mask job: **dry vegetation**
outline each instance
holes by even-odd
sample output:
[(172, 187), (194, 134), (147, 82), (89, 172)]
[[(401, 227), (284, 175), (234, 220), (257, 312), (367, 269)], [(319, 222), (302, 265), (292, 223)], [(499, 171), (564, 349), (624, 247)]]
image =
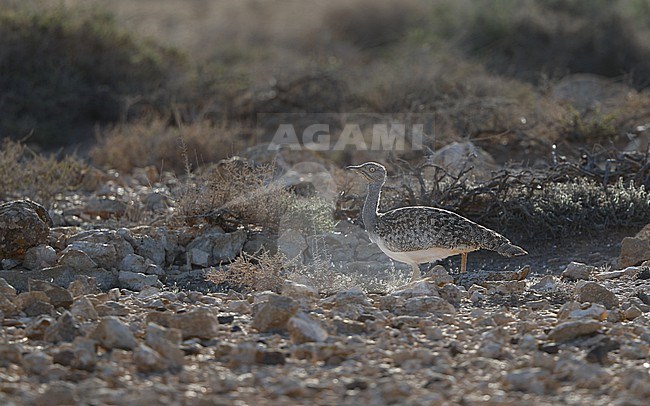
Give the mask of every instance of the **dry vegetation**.
[[(28, 142), (49, 146), (70, 142), (82, 127), (89, 143), (90, 126), (96, 125), (96, 141), (89, 153), (92, 164), (126, 173), (151, 165), (182, 178), (191, 173), (177, 197), (181, 219), (217, 223), (228, 229), (240, 226), (277, 230), (280, 221), (293, 221), (295, 229), (315, 234), (333, 227), (329, 202), (294, 198), (277, 179), (274, 169), (257, 164), (273, 158), (255, 156), (248, 162), (235, 160), (212, 164), (268, 140), (277, 127), (277, 116), (265, 121), (257, 113), (293, 113), (309, 122), (311, 113), (332, 113), (336, 129), (353, 113), (375, 114), (387, 119), (431, 121), (431, 131), (425, 138), (425, 151), (396, 152), (389, 158), (416, 164), (427, 154), (453, 141), (470, 141), (492, 154), (498, 164), (518, 163), (481, 184), (434, 174), (426, 181), (416, 172), (407, 173), (393, 194), (396, 204), (423, 203), (448, 207), (500, 229), (516, 229), (523, 219), (550, 236), (641, 223), (646, 220), (647, 171), (641, 158), (634, 183), (616, 181), (625, 171), (592, 176), (617, 157), (615, 153), (584, 165), (580, 159), (599, 145), (618, 150), (647, 135), (650, 118), (650, 95), (646, 89), (650, 64), (650, 29), (645, 2), (626, 0), (606, 2), (572, 1), (499, 0), (488, 5), (468, 1), (406, 2), (357, 0), (305, 5), (301, 2), (239, 2), (173, 1), (68, 2), (56, 5), (38, 0), (22, 2), (4, 0), (0, 28), (1, 135), (16, 139), (33, 130)], [(3, 198), (29, 196), (50, 204), (54, 195), (78, 182), (79, 161), (28, 154), (25, 145), (5, 144), (3, 151), (4, 173), (29, 173), (37, 176), (4, 177)], [(316, 158), (332, 165), (386, 158), (385, 152), (325, 151)], [(550, 158), (554, 143), (570, 164), (562, 166)], [(554, 224), (566, 217), (573, 219), (567, 229)]]
[[(299, 2), (241, 2), (173, 1), (68, 2), (56, 5), (38, 0), (22, 2), (3, 0), (0, 29), (1, 136), (18, 139), (33, 130), (28, 142), (48, 146), (64, 144), (82, 132), (90, 144), (90, 127), (98, 124), (89, 154), (93, 165), (127, 174), (138, 168), (154, 165), (160, 173), (171, 170), (184, 186), (176, 189), (177, 218), (189, 223), (206, 222), (231, 230), (238, 227), (269, 232), (290, 228), (315, 235), (335, 228), (330, 209), (352, 197), (344, 195), (336, 202), (294, 196), (279, 179), (277, 167), (262, 165), (275, 158), (258, 154), (277, 128), (280, 112), (309, 123), (312, 114), (331, 113), (332, 127), (339, 128), (356, 113), (396, 120), (430, 122), (424, 151), (391, 152), (388, 160), (398, 162), (399, 184), (388, 194), (393, 204), (433, 204), (452, 209), (500, 230), (555, 237), (642, 224), (648, 220), (647, 124), (650, 120), (650, 94), (647, 89), (650, 55), (650, 30), (645, 2), (628, 0), (606, 2), (570, 1), (500, 0), (489, 5), (468, 1), (406, 2), (357, 0), (310, 4)], [(84, 167), (77, 159), (35, 155), (24, 144), (4, 143), (0, 170), (20, 176), (3, 176), (2, 198), (29, 197), (50, 205), (57, 193), (74, 187)], [(418, 166), (431, 152), (453, 141), (470, 141), (489, 152), (504, 169), (478, 181), (437, 168)], [(308, 158), (336, 166), (368, 159), (386, 160), (385, 151), (326, 151)], [(617, 153), (631, 142), (638, 141), (641, 156)], [(250, 160), (222, 160), (241, 153)], [(290, 166), (296, 160), (279, 154)]]
[(25, 145), (5, 139), (0, 145), (0, 200), (20, 199), (25, 198), (37, 201), (50, 209), (53, 205), (57, 196), (76, 189), (81, 186), (83, 175), (87, 166), (79, 159), (73, 156), (67, 156), (60, 158), (53, 154), (49, 155), (40, 154), (33, 151)]
[[(150, 119), (143, 119), (130, 123), (119, 124), (102, 131), (96, 144), (90, 152), (91, 162), (101, 167), (114, 168), (127, 174), (135, 168), (153, 165), (163, 170), (168, 170), (180, 175), (184, 174), (188, 162), (194, 168), (232, 156), (246, 146), (251, 132), (240, 125), (229, 126), (224, 123), (216, 125), (208, 121), (191, 122), (186, 125), (172, 124), (160, 116)], [(184, 148), (188, 155), (182, 154)]]
[[(0, 202), (26, 198), (45, 205), (54, 223), (47, 246), (30, 247), (30, 261), (1, 261), (0, 268), (6, 277), (68, 278), (67, 271), (111, 278), (110, 292), (96, 293), (89, 280), (77, 279), (65, 295), (66, 306), (54, 305), (59, 289), (18, 293), (0, 279), (0, 323), (4, 340), (0, 353), (0, 399), (34, 400), (34, 404), (93, 402), (119, 403), (129, 397), (147, 403), (314, 403), (541, 403), (629, 401), (648, 397), (648, 268), (644, 265), (610, 273), (623, 231), (629, 236), (650, 222), (650, 2), (643, 0), (343, 0), (319, 1), (289, 0), (64, 0), (0, 0)], [(475, 271), (453, 278), (444, 268), (453, 269), (457, 257), (424, 272), (429, 278), (403, 290), (411, 269), (389, 261), (358, 226), (366, 185), (343, 171), (343, 165), (377, 159), (390, 167), (381, 209), (426, 204), (449, 209), (503, 233), (530, 252), (523, 258), (482, 261), (478, 252), (470, 256)], [(424, 148), (386, 151), (270, 149), (268, 144), (280, 124), (289, 121), (300, 131), (308, 124), (328, 122), (333, 140), (347, 123), (363, 125), (363, 140), (370, 140), (372, 123), (425, 123)], [(291, 318), (301, 333), (261, 329), (254, 317), (284, 287), (308, 304)], [(122, 320), (135, 345), (98, 347), (89, 331), (110, 317)], [(559, 276), (558, 268), (582, 257), (600, 269), (584, 265), (588, 283), (605, 285), (583, 298), (578, 291), (586, 285)], [(470, 145), (473, 152), (463, 152), (443, 165), (434, 159), (444, 146)], [(579, 320), (577, 340), (548, 342), (553, 332)], [(89, 351), (89, 370), (73, 365)], [(180, 326), (213, 331), (191, 336)], [(50, 343), (34, 338), (71, 333)]]
[(246, 161), (238, 159), (227, 159), (216, 165), (207, 167), (184, 187), (178, 203), (181, 217), (190, 223), (205, 222), (218, 225), (227, 230), (232, 230), (242, 226), (254, 228), (261, 227), (276, 233), (281, 218), (289, 203), (290, 196), (283, 184), (274, 180), (274, 165), (255, 166)]
[[(161, 139), (148, 160), (156, 165), (177, 169), (172, 153), (178, 121), (150, 117), (179, 117), (188, 132), (188, 148), (197, 152), (196, 162), (208, 163), (251, 145), (260, 138), (250, 136), (258, 121), (257, 113), (426, 113), (435, 118), (435, 135), (425, 141), (433, 150), (454, 140), (472, 139), (504, 162), (512, 158), (526, 161), (530, 155), (544, 153), (554, 142), (625, 145), (625, 135), (650, 120), (647, 86), (650, 28), (644, 17), (644, 2), (629, 0), (607, 2), (569, 1), (500, 0), (489, 6), (467, 1), (416, 2), (372, 1), (335, 1), (315, 6), (292, 0), (280, 6), (272, 2), (212, 2), (192, 0), (180, 7), (176, 1), (95, 3), (109, 12), (89, 12), (89, 2), (70, 2), (58, 7), (38, 1), (16, 2), (6, 0), (3, 28), (13, 27), (10, 35), (1, 35), (4, 52), (0, 57), (0, 72), (20, 72), (20, 79), (0, 83), (3, 95), (3, 136), (20, 137), (34, 129), (33, 141), (55, 146), (94, 124), (113, 124), (101, 132), (101, 141), (93, 154), (98, 165), (125, 169), (140, 165), (135, 151), (151, 151), (153, 132)], [(577, 100), (560, 96), (553, 90), (572, 73), (594, 73), (612, 81), (599, 87), (610, 96), (596, 95), (597, 105), (585, 108)], [(611, 94), (621, 84), (632, 84), (626, 94)], [(338, 163), (354, 159), (348, 154), (329, 156)], [(504, 143), (512, 156), (502, 159)], [(272, 134), (274, 122), (261, 131)], [(51, 77), (52, 65), (59, 76)]]
[(263, 251), (256, 254), (244, 254), (238, 257), (225, 268), (216, 270), (208, 275), (208, 280), (226, 289), (235, 289), (241, 291), (272, 291), (280, 293), (282, 285), (287, 273), (285, 269), (288, 263), (287, 259), (283, 254), (279, 253), (272, 254), (267, 251)]

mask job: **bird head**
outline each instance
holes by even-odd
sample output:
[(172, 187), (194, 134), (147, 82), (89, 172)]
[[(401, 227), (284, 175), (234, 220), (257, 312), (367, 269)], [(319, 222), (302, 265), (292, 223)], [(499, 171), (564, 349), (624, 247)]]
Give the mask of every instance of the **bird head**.
[(382, 165), (378, 163), (374, 162), (367, 162), (360, 165), (347, 166), (346, 169), (354, 171), (364, 176), (369, 183), (381, 183), (385, 181), (386, 175), (386, 168)]

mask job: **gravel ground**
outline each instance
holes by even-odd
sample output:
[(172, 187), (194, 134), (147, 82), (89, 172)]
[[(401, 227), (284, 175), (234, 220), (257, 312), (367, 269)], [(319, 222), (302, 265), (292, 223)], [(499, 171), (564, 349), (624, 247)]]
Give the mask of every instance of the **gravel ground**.
[(383, 295), (368, 295), (357, 288), (322, 297), (312, 288), (286, 280), (281, 295), (269, 292), (249, 294), (188, 292), (148, 287), (137, 293), (116, 288), (104, 293), (97, 291), (91, 278), (78, 278), (66, 290), (45, 282), (35, 283), (31, 292), (17, 294), (8, 284), (2, 284), (3, 342), (0, 346), (0, 404), (17, 404), (263, 404), (646, 404), (650, 391), (649, 268), (635, 267), (619, 273), (599, 273), (588, 267), (579, 277), (526, 276), (526, 272), (494, 273), (488, 281), (455, 281), (440, 267), (428, 278)]

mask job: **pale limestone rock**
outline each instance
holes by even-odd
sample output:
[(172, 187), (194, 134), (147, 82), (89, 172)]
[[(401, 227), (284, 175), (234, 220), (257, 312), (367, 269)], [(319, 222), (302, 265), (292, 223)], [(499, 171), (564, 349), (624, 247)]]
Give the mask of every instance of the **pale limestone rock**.
[(568, 302), (563, 305), (558, 314), (558, 319), (576, 319), (589, 318), (601, 321), (605, 320), (607, 318), (608, 312), (603, 305), (595, 303), (589, 303), (586, 305), (573, 301), (572, 302)]

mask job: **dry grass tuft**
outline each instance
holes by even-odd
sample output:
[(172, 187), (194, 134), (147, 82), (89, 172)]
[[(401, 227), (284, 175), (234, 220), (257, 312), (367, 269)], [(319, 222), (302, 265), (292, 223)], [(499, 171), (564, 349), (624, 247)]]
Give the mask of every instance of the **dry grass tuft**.
[(244, 160), (233, 158), (204, 169), (202, 173), (195, 177), (194, 182), (186, 186), (178, 200), (179, 213), (180, 219), (192, 224), (203, 221), (220, 226), (226, 230), (233, 230), (241, 226), (249, 228), (260, 227), (269, 231), (273, 234), (277, 232), (280, 220), (290, 201), (290, 194), (281, 183), (274, 180), (274, 165), (253, 165)]
[(283, 275), (287, 261), (286, 257), (280, 253), (270, 254), (267, 250), (256, 254), (248, 254), (244, 253), (228, 265), (215, 270), (209, 274), (207, 279), (215, 284), (242, 291), (269, 291), (280, 292), (284, 279)]
[[(160, 117), (145, 119), (130, 123), (118, 125), (103, 131), (100, 135), (98, 144), (91, 151), (91, 157), (94, 164), (107, 168), (116, 169), (127, 173), (138, 167), (145, 167), (151, 165), (180, 174), (185, 171), (187, 160), (195, 167), (222, 159), (246, 146), (250, 133), (240, 126), (216, 125), (207, 121), (200, 121), (184, 125), (180, 127), (170, 125), (168, 121)], [(185, 158), (181, 152), (181, 136), (188, 155)]]
[(83, 162), (73, 156), (67, 156), (61, 159), (53, 155), (44, 155), (36, 153), (23, 144), (5, 139), (0, 146), (0, 200), (23, 198), (28, 198), (49, 208), (53, 205), (57, 195), (79, 187), (84, 173), (87, 167)]

